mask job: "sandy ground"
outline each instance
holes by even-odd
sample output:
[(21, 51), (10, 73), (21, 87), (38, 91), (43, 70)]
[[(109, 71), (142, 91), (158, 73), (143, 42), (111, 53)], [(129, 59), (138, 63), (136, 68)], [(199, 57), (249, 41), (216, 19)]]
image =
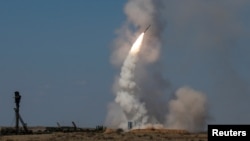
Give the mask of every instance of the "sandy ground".
[(161, 130), (141, 130), (126, 132), (120, 132), (116, 130), (107, 129), (106, 131), (102, 132), (79, 132), (65, 133), (57, 132), (59, 133), (46, 134), (24, 135), (22, 135), (0, 136), (0, 141), (132, 141), (130, 140), (137, 141), (150, 141), (154, 140), (161, 141), (207, 141), (207, 134), (205, 133), (193, 134), (184, 132)]

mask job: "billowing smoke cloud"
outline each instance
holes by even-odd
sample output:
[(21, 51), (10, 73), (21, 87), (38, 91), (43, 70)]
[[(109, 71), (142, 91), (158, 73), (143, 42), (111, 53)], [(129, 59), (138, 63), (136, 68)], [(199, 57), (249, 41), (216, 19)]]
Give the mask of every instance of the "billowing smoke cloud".
[(123, 128), (123, 129), (127, 127), (127, 122), (128, 122), (125, 114), (123, 110), (120, 106), (120, 105), (114, 102), (108, 105), (108, 110), (109, 108), (108, 113), (106, 118), (106, 122), (105, 124), (110, 128)]
[(167, 6), (168, 12), (166, 13), (168, 17), (168, 23), (169, 27), (167, 41), (168, 53), (171, 54), (179, 53), (170, 57), (167, 56), (167, 62), (170, 64), (174, 62), (178, 65), (169, 65), (169, 76), (178, 77), (179, 85), (191, 84), (196, 86), (197, 89), (200, 89), (208, 94), (208, 98), (212, 101), (208, 103), (213, 107), (210, 107), (213, 121), (222, 124), (242, 124), (249, 123), (249, 119), (250, 115), (247, 106), (246, 106), (250, 99), (249, 95), (250, 91), (250, 87), (249, 71), (250, 71), (248, 54), (250, 50), (249, 45), (250, 30), (248, 18), (245, 17), (249, 14), (250, 0), (219, 0), (221, 1), (213, 0), (191, 0), (187, 1), (183, 0), (181, 1), (169, 1)]
[[(127, 124), (129, 120), (137, 123), (136, 128), (140, 127), (141, 128), (151, 127), (158, 128), (163, 128), (165, 123), (173, 128), (173, 124), (178, 122), (169, 120), (170, 119), (165, 117), (171, 117), (180, 116), (180, 114), (187, 114), (184, 112), (180, 113), (176, 113), (172, 107), (168, 108), (167, 100), (165, 96), (169, 87), (169, 82), (164, 78), (161, 60), (161, 49), (163, 41), (163, 35), (166, 24), (165, 8), (166, 4), (164, 0), (129, 0), (125, 7), (125, 13), (128, 19), (127, 20), (118, 32), (118, 37), (115, 41), (115, 46), (114, 51), (111, 57), (111, 63), (120, 68), (122, 64), (121, 74), (117, 78), (114, 84), (115, 101), (109, 105), (109, 112), (106, 121), (106, 125), (110, 127), (127, 129)], [(152, 26), (146, 34), (140, 52), (135, 55), (131, 55), (129, 52), (132, 43), (138, 35), (138, 33), (133, 33), (133, 28), (139, 29), (138, 32), (142, 32), (150, 23)], [(194, 99), (201, 100), (199, 106), (205, 106), (206, 100), (197, 98), (200, 94), (195, 91), (190, 90), (186, 91), (181, 91), (181, 95), (177, 90), (177, 101), (183, 102), (186, 105), (193, 101), (182, 101), (183, 97), (189, 96)], [(194, 131), (203, 127), (204, 123), (191, 123), (192, 119), (184, 121), (178, 121), (184, 125), (178, 128), (190, 129)], [(197, 116), (203, 117), (205, 118), (206, 108), (204, 108), (204, 111), (194, 110), (194, 112), (189, 114), (190, 118), (197, 118)], [(189, 108), (195, 108), (191, 103)], [(170, 113), (167, 113), (169, 109)]]
[(188, 87), (183, 87), (179, 89), (178, 89), (176, 93), (176, 99), (171, 100), (169, 103), (169, 112), (167, 116), (166, 117), (166, 124), (165, 122), (166, 127), (173, 129), (185, 129), (192, 132), (202, 131), (206, 125), (207, 121), (206, 120), (208, 116), (206, 96), (202, 93), (194, 90)]

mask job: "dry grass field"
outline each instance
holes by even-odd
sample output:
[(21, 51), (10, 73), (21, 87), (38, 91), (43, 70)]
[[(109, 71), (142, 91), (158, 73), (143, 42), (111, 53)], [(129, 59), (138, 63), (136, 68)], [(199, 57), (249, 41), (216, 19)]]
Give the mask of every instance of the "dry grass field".
[(18, 135), (4, 136), (0, 136), (0, 141), (154, 141), (152, 140), (161, 141), (207, 141), (207, 135), (206, 133), (194, 134), (188, 133), (184, 131), (171, 130), (163, 129), (159, 130), (154, 129), (150, 129), (142, 130), (144, 129), (133, 130), (129, 132), (122, 132), (118, 130), (106, 129), (106, 131), (102, 132), (82, 132), (62, 133), (58, 132), (58, 133), (47, 134), (27, 135)]

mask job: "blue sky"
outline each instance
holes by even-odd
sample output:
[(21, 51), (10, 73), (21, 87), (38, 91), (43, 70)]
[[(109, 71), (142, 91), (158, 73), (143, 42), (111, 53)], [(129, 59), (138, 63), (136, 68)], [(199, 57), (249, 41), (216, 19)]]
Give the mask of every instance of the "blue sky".
[[(22, 1), (15, 0), (11, 1), (0, 1), (0, 126), (14, 126), (14, 91), (19, 91), (22, 96), (20, 113), (26, 123), (30, 125), (49, 125), (56, 126), (56, 121), (64, 125), (71, 125), (71, 121), (75, 121), (77, 125), (92, 127), (103, 124), (107, 113), (107, 104), (113, 100), (112, 89), (113, 80), (118, 70), (111, 65), (110, 61), (112, 41), (116, 38), (115, 30), (119, 28), (126, 19), (122, 9), (127, 1), (82, 1), (78, 0), (72, 1), (55, 1), (34, 1), (30, 0)], [(215, 17), (199, 19), (206, 16), (185, 12), (189, 7), (181, 7), (178, 2), (169, 2), (167, 13), (168, 25), (164, 35), (163, 55), (164, 75), (171, 84), (172, 90), (187, 85), (206, 94), (208, 98), (212, 120), (209, 122), (216, 123), (249, 123), (250, 113), (248, 106), (250, 99), (249, 95), (250, 77), (249, 39), (250, 35), (249, 4), (241, 8), (234, 7), (233, 16), (229, 13), (228, 19), (221, 22), (215, 22), (215, 29), (212, 25)], [(237, 26), (241, 27), (235, 31), (230, 29)], [(228, 8), (233, 5), (221, 4)], [(208, 11), (208, 15), (214, 15)]]
[(0, 59), (1, 69), (0, 71), (1, 79), (0, 83), (1, 87), (0, 110), (1, 116), (0, 125), (10, 125), (14, 117), (13, 109), (14, 103), (13, 99), (14, 91), (18, 90), (22, 96), (21, 107), (21, 115), (28, 124), (35, 125), (55, 125), (57, 121), (63, 124), (70, 124), (74, 120), (77, 124), (93, 126), (97, 124), (102, 124), (106, 114), (106, 106), (108, 101), (112, 100), (111, 87), (114, 71), (109, 63), (110, 49), (111, 43), (115, 36), (113, 31), (123, 22), (124, 16), (122, 11), (124, 2), (119, 2), (113, 1), (107, 2), (102, 1), (97, 4), (93, 1), (76, 1), (72, 2), (68, 1), (1, 1), (0, 7), (1, 11), (0, 36)]

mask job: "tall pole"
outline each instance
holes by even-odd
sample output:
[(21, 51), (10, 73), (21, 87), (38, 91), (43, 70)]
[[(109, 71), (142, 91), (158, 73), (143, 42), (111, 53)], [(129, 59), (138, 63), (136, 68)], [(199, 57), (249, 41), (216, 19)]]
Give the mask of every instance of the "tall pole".
[(19, 103), (20, 105), (21, 96), (18, 91), (15, 91), (15, 98), (14, 96), (15, 100), (16, 108), (14, 108), (16, 117), (16, 127), (15, 125), (16, 130), (16, 134), (19, 134), (19, 117), (20, 119), (19, 114), (19, 105), (20, 107)]

